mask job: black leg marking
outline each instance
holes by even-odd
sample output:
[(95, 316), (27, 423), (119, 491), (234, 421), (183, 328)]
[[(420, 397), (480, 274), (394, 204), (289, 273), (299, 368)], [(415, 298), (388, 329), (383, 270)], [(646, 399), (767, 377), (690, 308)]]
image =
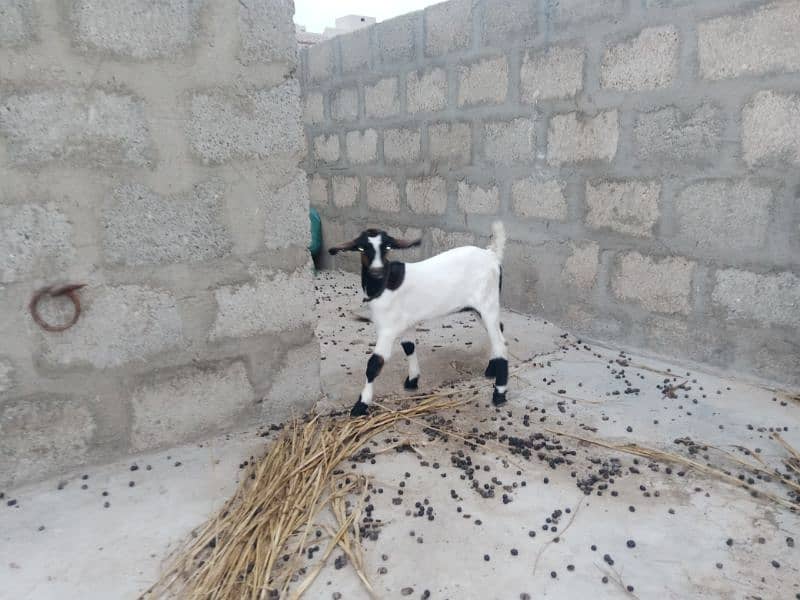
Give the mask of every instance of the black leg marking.
[(488, 378), (495, 378), (497, 373), (497, 361), (502, 359), (494, 358), (490, 360), (488, 365), (485, 371), (484, 376)]
[[(400, 342), (406, 356), (412, 356), (415, 351), (415, 343), (406, 341), (404, 342)], [(418, 376), (413, 379), (406, 377), (404, 384), (404, 388), (407, 390), (414, 390), (418, 389)]]
[(498, 390), (499, 386), (505, 388), (508, 382), (508, 363), (506, 359), (502, 358), (492, 359), (495, 363), (495, 383), (492, 400), (494, 405), (500, 405), (506, 403), (506, 391), (500, 392)]
[(384, 364), (384, 360), (383, 357), (377, 354), (372, 354), (368, 362), (366, 373), (367, 381), (371, 383), (377, 376), (380, 372)]
[(492, 398), (492, 402), (494, 406), (499, 406), (506, 403), (507, 399), (506, 392), (500, 393), (495, 389), (494, 389)]
[(501, 358), (492, 359), (495, 363), (495, 387), (501, 387), (506, 386), (508, 382), (508, 363), (507, 359)]
[(350, 412), (350, 417), (358, 417), (366, 415), (368, 411), (368, 405), (362, 402), (360, 397), (356, 404), (355, 403)]
[(501, 333), (502, 332), (504, 332), (504, 325), (501, 321), (500, 326)]

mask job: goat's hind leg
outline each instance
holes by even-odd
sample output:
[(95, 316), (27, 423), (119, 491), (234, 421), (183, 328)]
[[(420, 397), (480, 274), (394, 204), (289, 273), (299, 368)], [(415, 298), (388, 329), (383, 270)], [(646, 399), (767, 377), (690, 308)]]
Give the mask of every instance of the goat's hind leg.
[(410, 341), (402, 341), (401, 345), (408, 360), (409, 373), (404, 383), (404, 388), (407, 390), (418, 390), (418, 381), (420, 373), (418, 359), (417, 357), (415, 343)]
[(373, 353), (369, 358), (366, 371), (366, 382), (357, 402), (353, 406), (350, 413), (353, 418), (367, 414), (368, 406), (372, 403), (373, 395), (373, 382), (380, 373), (385, 363), (391, 357), (391, 347), (394, 342), (395, 336), (387, 333), (381, 334), (379, 333), (377, 342)]
[(487, 329), (491, 345), (491, 358), (485, 372), (486, 376), (495, 379), (494, 389), (492, 399), (493, 404), (498, 405), (504, 404), (507, 400), (506, 396), (508, 381), (508, 366), (506, 344), (499, 318), (499, 309), (481, 311), (482, 318)]

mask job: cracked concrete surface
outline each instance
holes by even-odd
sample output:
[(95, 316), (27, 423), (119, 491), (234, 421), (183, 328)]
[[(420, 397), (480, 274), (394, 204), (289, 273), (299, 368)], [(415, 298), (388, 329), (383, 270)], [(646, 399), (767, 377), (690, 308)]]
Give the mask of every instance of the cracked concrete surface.
[[(489, 347), (481, 324), (467, 313), (420, 325), (417, 339), (423, 391), (436, 387), (466, 389), (467, 403), (428, 422), (403, 424), (367, 445), (375, 460), (355, 463), (355, 470), (372, 476), (371, 515), (382, 524), (363, 544), (366, 570), (378, 598), (516, 599), (521, 598), (800, 598), (800, 518), (774, 502), (706, 475), (554, 435), (555, 430), (616, 444), (634, 443), (688, 456), (752, 477), (755, 488), (790, 501), (786, 486), (749, 473), (727, 461), (715, 447), (752, 461), (736, 448), (749, 447), (768, 465), (785, 471), (783, 450), (769, 436), (775, 431), (800, 448), (799, 402), (791, 393), (577, 339), (553, 325), (525, 315), (503, 313), (513, 372), (509, 404), (498, 411), (489, 404), (490, 390), (482, 377)], [(4, 493), (0, 512), (0, 598), (135, 598), (148, 588), (167, 554), (234, 491), (240, 461), (263, 450), (265, 439), (255, 430), (79, 472), (58, 479)], [(325, 272), (317, 276), (325, 398), (317, 405), (321, 413), (348, 408), (357, 399), (373, 334), (372, 325), (352, 320), (352, 312), (361, 309), (357, 276)], [(335, 552), (305, 597), (352, 599), (369, 597), (351, 568), (335, 568)], [(400, 401), (407, 366), (399, 346), (376, 383), (377, 400), (390, 407)], [(410, 442), (416, 452), (379, 452), (396, 440)], [(461, 432), (444, 438), (423, 425)], [(466, 444), (458, 435), (477, 435), (478, 444)]]

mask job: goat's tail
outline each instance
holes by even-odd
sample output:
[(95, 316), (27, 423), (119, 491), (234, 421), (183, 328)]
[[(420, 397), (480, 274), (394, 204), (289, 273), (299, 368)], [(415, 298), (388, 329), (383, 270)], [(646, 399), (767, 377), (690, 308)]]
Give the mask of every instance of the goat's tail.
[(506, 243), (506, 234), (504, 224), (500, 221), (495, 221), (492, 226), (492, 238), (488, 248), (491, 251), (497, 256), (498, 261), (502, 263), (505, 245)]

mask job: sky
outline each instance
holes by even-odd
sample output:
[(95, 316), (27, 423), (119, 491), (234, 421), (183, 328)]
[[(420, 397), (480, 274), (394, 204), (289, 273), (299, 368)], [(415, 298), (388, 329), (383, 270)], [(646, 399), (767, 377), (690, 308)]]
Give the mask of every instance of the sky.
[(306, 26), (308, 32), (321, 33), (325, 27), (335, 27), (335, 18), (351, 14), (375, 17), (379, 22), (400, 15), (418, 10), (443, 0), (299, 0), (295, 0), (295, 23)]

